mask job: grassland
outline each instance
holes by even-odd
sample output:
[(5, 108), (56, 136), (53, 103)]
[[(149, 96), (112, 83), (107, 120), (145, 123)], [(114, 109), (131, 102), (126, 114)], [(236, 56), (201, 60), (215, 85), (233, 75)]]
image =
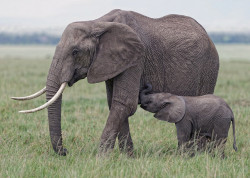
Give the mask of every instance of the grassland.
[(97, 157), (99, 139), (107, 118), (108, 112), (104, 83), (92, 85), (83, 80), (77, 83), (71, 88), (66, 88), (63, 98), (62, 115), (62, 128), (65, 147), (70, 151), (66, 157), (57, 156), (51, 148), (48, 127), (46, 110), (32, 114), (24, 115), (17, 112), (19, 110), (31, 108), (41, 105), (46, 101), (44, 96), (33, 101), (19, 102), (10, 100), (10, 96), (17, 96), (29, 94), (42, 88), (45, 84), (47, 74), (51, 59), (46, 59), (52, 55), (54, 47), (23, 47), (21, 51), (20, 47), (0, 47), (0, 170), (0, 177), (249, 177), (250, 139), (249, 119), (250, 113), (250, 54), (249, 46), (218, 46), (219, 52), (222, 57), (219, 76), (215, 94), (224, 98), (232, 108), (235, 114), (236, 122), (236, 137), (238, 152), (234, 151), (232, 147), (233, 142), (232, 129), (230, 128), (228, 141), (226, 145), (226, 159), (222, 160), (217, 156), (214, 157), (207, 153), (198, 154), (192, 158), (182, 156), (176, 153), (177, 144), (175, 126), (171, 124), (154, 119), (150, 113), (144, 111), (139, 108), (134, 116), (130, 118), (131, 132), (135, 147), (135, 158), (129, 158), (125, 155), (119, 153), (117, 146), (109, 157)]

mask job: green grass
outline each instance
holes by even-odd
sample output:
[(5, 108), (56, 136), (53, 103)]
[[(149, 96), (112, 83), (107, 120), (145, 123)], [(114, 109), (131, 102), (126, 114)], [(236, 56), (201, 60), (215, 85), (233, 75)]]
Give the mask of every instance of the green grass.
[(225, 61), (234, 60), (250, 60), (250, 45), (240, 44), (229, 44), (225, 45), (219, 44), (215, 46), (217, 49), (221, 60), (227, 60)]
[(0, 45), (0, 60), (3, 59), (15, 58), (16, 59), (51, 59), (53, 56), (56, 46), (54, 45)]
[[(99, 140), (108, 115), (108, 108), (106, 103), (105, 84), (88, 84), (86, 80), (80, 81), (71, 88), (66, 88), (63, 98), (62, 115), (62, 125), (64, 144), (69, 151), (67, 157), (61, 157), (55, 154), (51, 147), (48, 129), (47, 114), (46, 110), (31, 114), (20, 114), (16, 111), (37, 107), (45, 102), (45, 96), (32, 101), (20, 102), (10, 100), (10, 96), (18, 96), (30, 94), (42, 88), (45, 84), (50, 63), (49, 59), (36, 59), (31, 58), (19, 60), (9, 56), (9, 58), (0, 58), (0, 161), (0, 177), (250, 177), (249, 169), (250, 145), (249, 139), (250, 131), (249, 127), (250, 105), (250, 60), (239, 58), (241, 60), (222, 60), (215, 94), (224, 98), (233, 109), (236, 120), (236, 137), (238, 152), (233, 151), (233, 142), (232, 129), (230, 128), (228, 140), (225, 151), (227, 158), (222, 160), (217, 156), (212, 156), (207, 153), (198, 154), (192, 158), (182, 156), (176, 153), (177, 143), (175, 125), (166, 122), (158, 121), (149, 113), (142, 110), (138, 107), (136, 114), (130, 118), (131, 132), (135, 148), (135, 158), (129, 158), (124, 154), (120, 154), (117, 145), (111, 155), (105, 158), (97, 156)], [(37, 50), (37, 56), (43, 56), (44, 52)]]

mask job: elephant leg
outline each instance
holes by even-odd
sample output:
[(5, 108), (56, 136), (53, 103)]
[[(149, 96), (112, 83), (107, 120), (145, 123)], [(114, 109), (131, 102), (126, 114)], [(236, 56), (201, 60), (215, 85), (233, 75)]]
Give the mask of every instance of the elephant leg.
[(128, 117), (134, 114), (137, 108), (139, 91), (140, 85), (140, 78), (142, 70), (137, 66), (130, 68), (123, 73), (113, 79), (112, 90), (107, 90), (112, 92), (112, 97), (110, 111), (108, 119), (106, 125), (102, 134), (101, 139), (100, 152), (106, 152), (109, 150), (114, 148), (116, 138), (118, 135), (120, 149), (132, 153), (133, 145), (129, 129)]
[(121, 126), (124, 122), (125, 120), (128, 116), (128, 108), (119, 102), (113, 101), (112, 104), (110, 111), (109, 116), (102, 134), (101, 139), (100, 151), (104, 153), (108, 151), (108, 150), (112, 150), (114, 147), (116, 138), (119, 132)]
[(180, 122), (176, 124), (177, 132), (178, 145), (178, 149), (185, 152), (186, 151), (190, 151), (190, 149), (192, 146), (193, 145), (191, 141), (190, 143), (191, 139), (192, 127), (191, 123), (185, 120), (184, 120), (180, 121)]
[[(130, 132), (129, 123), (128, 118), (126, 118), (119, 129), (118, 135), (119, 147), (121, 151), (128, 153), (129, 156), (132, 156), (133, 154), (133, 143), (132, 138)], [(113, 86), (113, 81), (111, 80), (107, 80), (109, 81), (106, 81), (107, 101), (108, 99), (109, 110), (111, 107), (112, 102)]]
[(227, 141), (227, 136), (223, 135), (215, 134), (214, 143), (214, 148), (218, 149), (218, 150), (220, 154), (220, 156), (223, 160), (225, 157), (225, 152), (224, 154), (225, 146), (225, 145)]
[(108, 80), (104, 83), (106, 83), (106, 88), (107, 98), (109, 109), (110, 111), (112, 103), (113, 89), (113, 80), (111, 79), (109, 80)]
[(121, 151), (128, 153), (129, 156), (132, 156), (133, 154), (133, 143), (132, 138), (130, 132), (129, 123), (128, 118), (126, 118), (123, 123), (119, 131), (118, 135), (119, 147)]
[(225, 157), (225, 145), (227, 141), (227, 138), (223, 138), (219, 140), (218, 139), (218, 144), (217, 148), (221, 149), (220, 150), (221, 155), (220, 155), (223, 160)]
[(212, 139), (214, 142), (214, 147), (218, 149), (219, 153), (221, 153), (221, 158), (223, 158), (225, 157), (224, 153), (225, 147), (226, 141), (227, 143), (228, 132), (230, 127), (231, 121), (231, 119), (229, 118), (218, 118), (220, 119), (216, 119), (215, 121)]
[(209, 143), (211, 139), (211, 136), (207, 136), (202, 134), (198, 136), (197, 140), (197, 144), (198, 148), (197, 146), (197, 151), (205, 151), (205, 150), (209, 151)]
[(191, 141), (190, 137), (187, 135), (183, 135), (186, 133), (182, 133), (178, 132), (177, 134), (178, 142), (178, 149), (181, 149), (182, 147), (186, 149), (191, 147), (191, 144), (190, 146), (189, 141)]

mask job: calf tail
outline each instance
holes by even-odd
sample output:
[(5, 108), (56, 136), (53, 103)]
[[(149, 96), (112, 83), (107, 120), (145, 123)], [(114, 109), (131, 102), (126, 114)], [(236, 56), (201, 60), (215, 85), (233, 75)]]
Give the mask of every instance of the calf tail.
[(233, 117), (231, 120), (232, 121), (233, 131), (233, 135), (234, 139), (233, 146), (234, 150), (237, 151), (236, 141), (235, 134), (235, 121)]

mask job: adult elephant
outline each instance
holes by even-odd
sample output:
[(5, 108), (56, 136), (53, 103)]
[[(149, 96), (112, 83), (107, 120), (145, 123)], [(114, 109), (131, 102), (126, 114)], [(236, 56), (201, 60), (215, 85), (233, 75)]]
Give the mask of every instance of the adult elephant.
[(46, 92), (47, 103), (41, 107), (31, 110), (20, 112), (33, 112), (48, 107), (48, 114), (50, 135), (53, 148), (59, 155), (66, 155), (66, 149), (63, 149), (61, 129), (61, 111), (62, 93), (64, 88), (67, 84), (71, 86), (79, 80), (87, 77), (89, 83), (106, 82), (107, 98), (110, 111), (107, 122), (102, 134), (100, 147), (103, 152), (113, 148), (117, 135), (120, 149), (132, 155), (133, 147), (133, 143), (130, 135), (128, 117), (134, 114), (137, 108), (139, 91), (147, 83), (153, 84), (153, 92), (169, 92), (173, 94), (185, 96), (190, 95), (194, 96), (213, 93), (217, 78), (219, 66), (219, 58), (215, 47), (203, 27), (190, 17), (178, 15), (170, 15), (157, 19), (153, 19), (131, 11), (114, 10), (98, 19), (91, 21), (76, 22), (69, 24), (63, 33), (60, 41), (56, 48), (47, 79), (46, 88), (36, 94), (26, 98), (12, 98), (15, 99), (29, 99)]

